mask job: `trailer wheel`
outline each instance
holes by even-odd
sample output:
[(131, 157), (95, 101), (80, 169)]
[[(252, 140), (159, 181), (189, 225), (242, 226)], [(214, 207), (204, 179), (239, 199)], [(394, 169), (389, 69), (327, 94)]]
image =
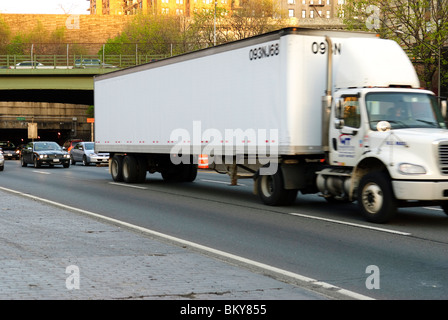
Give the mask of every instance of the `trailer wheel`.
[(146, 177), (146, 165), (145, 160), (143, 157), (131, 155), (126, 155), (123, 160), (123, 181), (129, 183), (141, 183), (145, 181)]
[(197, 176), (198, 166), (194, 164), (184, 164), (182, 170), (181, 178), (183, 182), (192, 182), (195, 180)]
[(111, 161), (110, 168), (111, 175), (113, 179), (115, 182), (119, 182), (123, 181), (123, 157), (121, 156), (114, 155)]
[(381, 172), (373, 172), (365, 175), (361, 180), (358, 189), (358, 204), (363, 215), (368, 221), (376, 223), (385, 223), (391, 220), (395, 215), (397, 211), (397, 204), (393, 192), (391, 184), (387, 176)]
[(138, 167), (136, 181), (138, 183), (142, 183), (146, 180), (147, 170), (146, 158), (142, 156), (137, 156), (137, 161)]
[(136, 181), (137, 177), (137, 161), (135, 157), (131, 155), (126, 155), (123, 160), (122, 167), (122, 171), (123, 181), (129, 183), (133, 183)]
[(295, 200), (297, 196), (298, 190), (290, 190), (284, 189), (283, 179), (281, 170), (278, 170), (275, 174), (271, 175), (259, 175), (256, 181), (259, 195), (263, 203), (267, 205), (275, 206), (288, 205), (292, 204)]

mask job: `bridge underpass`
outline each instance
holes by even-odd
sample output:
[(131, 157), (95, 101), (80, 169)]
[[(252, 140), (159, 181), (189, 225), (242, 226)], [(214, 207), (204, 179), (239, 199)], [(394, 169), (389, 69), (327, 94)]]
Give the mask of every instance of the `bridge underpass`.
[(87, 123), (89, 105), (93, 105), (93, 76), (117, 69), (109, 69), (95, 68), (93, 69), (22, 69), (18, 70), (12, 69), (0, 69), (0, 140), (8, 140), (17, 145), (26, 143), (30, 140), (28, 136), (28, 123), (37, 123), (39, 139), (55, 141), (62, 145), (64, 141), (70, 138), (80, 138), (90, 141), (92, 124)]

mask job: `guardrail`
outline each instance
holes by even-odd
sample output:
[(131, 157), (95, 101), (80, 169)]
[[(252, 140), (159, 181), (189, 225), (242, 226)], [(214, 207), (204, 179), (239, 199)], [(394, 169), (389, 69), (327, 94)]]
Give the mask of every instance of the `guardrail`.
[(169, 55), (105, 55), (101, 57), (97, 55), (33, 55), (32, 57), (29, 55), (0, 55), (0, 69), (61, 69), (65, 68), (69, 69), (76, 68), (124, 68), (143, 64), (163, 59), (169, 57)]

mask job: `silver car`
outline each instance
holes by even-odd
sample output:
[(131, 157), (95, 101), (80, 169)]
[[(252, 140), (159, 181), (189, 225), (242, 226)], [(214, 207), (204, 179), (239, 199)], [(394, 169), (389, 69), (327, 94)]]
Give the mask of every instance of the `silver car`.
[(4, 169), (4, 157), (2, 152), (0, 148), (0, 171), (3, 171)]
[(107, 164), (109, 160), (109, 153), (95, 153), (94, 148), (94, 142), (88, 142), (82, 141), (84, 142), (79, 142), (70, 150), (70, 154), (71, 164), (74, 165), (78, 162), (82, 162), (86, 166), (92, 163), (97, 164)]

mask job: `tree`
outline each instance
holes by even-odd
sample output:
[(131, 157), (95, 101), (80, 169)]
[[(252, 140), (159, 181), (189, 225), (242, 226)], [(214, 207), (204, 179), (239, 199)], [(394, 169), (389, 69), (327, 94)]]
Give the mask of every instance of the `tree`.
[(221, 44), (233, 40), (231, 35), (230, 37), (228, 33), (228, 16), (229, 12), (218, 5), (212, 10), (198, 11), (194, 13), (192, 21), (188, 25), (185, 31), (185, 35), (190, 45), (190, 51), (213, 46), (216, 44)]
[(15, 35), (12, 39), (8, 39), (7, 54), (23, 55), (28, 54), (31, 50), (31, 45), (33, 45), (33, 54), (45, 55), (64, 54), (66, 50), (65, 39), (65, 29), (62, 27), (58, 28), (53, 31), (49, 32), (39, 20), (37, 24), (29, 33), (22, 33)]
[(109, 40), (106, 45), (106, 54), (126, 54), (130, 55), (135, 54), (137, 49), (139, 54), (150, 55), (168, 55), (172, 53), (176, 54), (182, 52), (182, 49), (172, 45), (182, 43), (181, 28), (181, 17), (172, 16), (147, 14), (137, 14), (134, 18), (124, 29), (122, 33), (114, 38)]
[(213, 46), (216, 38), (216, 43), (219, 44), (242, 39), (261, 34), (281, 28), (285, 26), (282, 19), (283, 14), (276, 5), (277, 1), (271, 0), (240, 0), (240, 7), (234, 7), (231, 13), (217, 4), (215, 10), (196, 12), (189, 29), (194, 32), (189, 34), (190, 41), (202, 44), (202, 46)]
[(0, 54), (5, 54), (7, 51), (8, 45), (10, 40), (11, 32), (9, 26), (0, 18)]
[(230, 27), (234, 34), (235, 39), (242, 39), (272, 31), (284, 27), (284, 24), (282, 18), (284, 14), (276, 5), (277, 1), (271, 0), (241, 0), (241, 6), (233, 11), (232, 15), (229, 20)]
[[(439, 71), (439, 65), (446, 70), (448, 66), (448, 59), (442, 54), (443, 50), (448, 44), (448, 0), (364, 0), (347, 0), (344, 10), (344, 21), (349, 28), (374, 31), (379, 33), (381, 37), (395, 40), (401, 45), (415, 64), (421, 80), (426, 88), (437, 91), (434, 79)], [(447, 78), (442, 76), (442, 86), (447, 84)]]

